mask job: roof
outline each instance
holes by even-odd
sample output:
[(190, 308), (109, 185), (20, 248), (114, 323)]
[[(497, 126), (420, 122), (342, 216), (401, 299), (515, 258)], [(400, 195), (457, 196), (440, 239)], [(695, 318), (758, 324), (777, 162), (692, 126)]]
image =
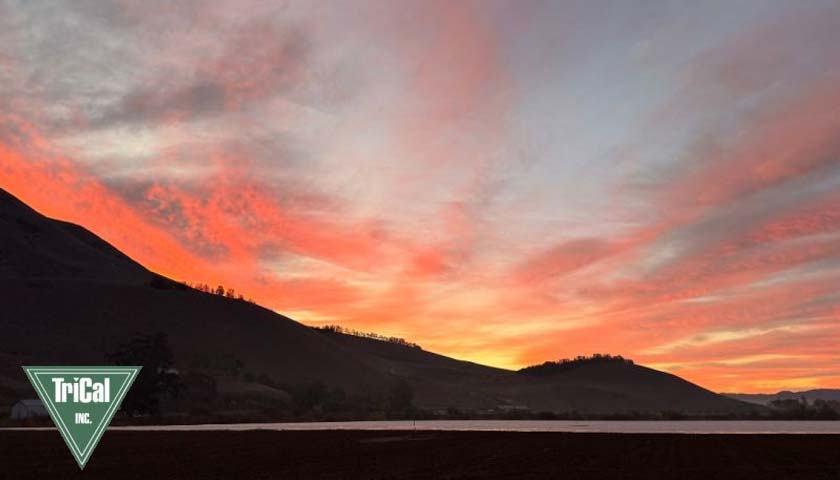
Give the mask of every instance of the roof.
[(18, 403), (25, 405), (23, 406), (32, 407), (38, 407), (43, 408), (44, 406), (40, 399), (22, 399), (17, 402)]

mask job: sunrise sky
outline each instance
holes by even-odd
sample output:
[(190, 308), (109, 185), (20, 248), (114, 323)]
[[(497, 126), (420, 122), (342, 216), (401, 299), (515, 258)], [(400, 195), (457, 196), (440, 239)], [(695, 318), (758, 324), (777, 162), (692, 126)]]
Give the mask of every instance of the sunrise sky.
[(840, 2), (766, 2), (428, 1), (367, 2), (54, 2), (0, 1), (0, 185), (45, 214), (85, 225), (149, 268), (177, 279), (229, 286), (268, 307), (309, 324), (333, 324), (407, 338), (434, 352), (509, 368), (595, 351), (622, 355), (720, 391), (766, 391), (840, 385)]

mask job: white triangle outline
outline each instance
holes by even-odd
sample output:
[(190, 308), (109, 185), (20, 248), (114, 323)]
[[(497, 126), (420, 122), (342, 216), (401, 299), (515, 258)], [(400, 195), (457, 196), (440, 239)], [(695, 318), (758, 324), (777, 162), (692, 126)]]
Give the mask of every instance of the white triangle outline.
[(59, 415), (51, 397), (44, 395), (51, 399), (45, 402), (50, 410), (55, 413), (54, 422), (58, 421), (64, 429), (72, 445), (67, 445), (78, 455), (86, 461), (92, 452), (91, 444), (100, 437), (115, 412), (115, 402), (121, 402), (121, 398), (116, 399), (128, 391), (123, 392), (125, 385), (132, 380), (130, 371), (95, 371), (91, 369), (69, 370), (62, 370), (52, 372), (36, 371), (33, 374), (40, 388), (45, 392), (47, 391), (39, 376), (46, 373), (83, 374), (87, 374), (106, 373), (116, 375), (124, 375), (127, 377), (122, 381), (122, 386), (114, 397), (112, 404), (103, 416), (102, 419), (91, 436), (84, 448), (80, 448), (74, 437), (69, 434), (69, 430), (63, 418)]
[[(142, 367), (138, 366), (23, 366), (24, 370), (39, 397), (46, 407), (53, 422), (82, 470), (85, 466), (121, 403)], [(84, 449), (80, 449), (75, 439), (59, 414), (47, 389), (43, 384), (38, 376), (48, 373), (77, 374), (81, 375), (92, 374), (125, 375), (126, 378), (114, 396), (110, 406), (106, 411)]]

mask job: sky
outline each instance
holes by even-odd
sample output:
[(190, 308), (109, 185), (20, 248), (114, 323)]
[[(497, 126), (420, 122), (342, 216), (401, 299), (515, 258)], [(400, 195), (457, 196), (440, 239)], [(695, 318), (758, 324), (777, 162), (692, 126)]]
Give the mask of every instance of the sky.
[(82, 224), (149, 268), (176, 279), (230, 287), (265, 306), (311, 325), (331, 324), (403, 337), (437, 353), (508, 368), (596, 352), (622, 355), (718, 391), (762, 392), (840, 386), (840, 5), (835, 1), (434, 1), (249, 1), (37, 2), (0, 0), (0, 186), (47, 215)]

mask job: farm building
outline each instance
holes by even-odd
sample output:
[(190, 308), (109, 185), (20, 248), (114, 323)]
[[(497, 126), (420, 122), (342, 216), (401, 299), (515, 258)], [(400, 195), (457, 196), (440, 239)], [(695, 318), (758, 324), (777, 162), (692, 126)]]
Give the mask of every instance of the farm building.
[(42, 402), (38, 399), (24, 399), (12, 404), (10, 418), (13, 419), (25, 419), (40, 416), (45, 416), (49, 414)]

